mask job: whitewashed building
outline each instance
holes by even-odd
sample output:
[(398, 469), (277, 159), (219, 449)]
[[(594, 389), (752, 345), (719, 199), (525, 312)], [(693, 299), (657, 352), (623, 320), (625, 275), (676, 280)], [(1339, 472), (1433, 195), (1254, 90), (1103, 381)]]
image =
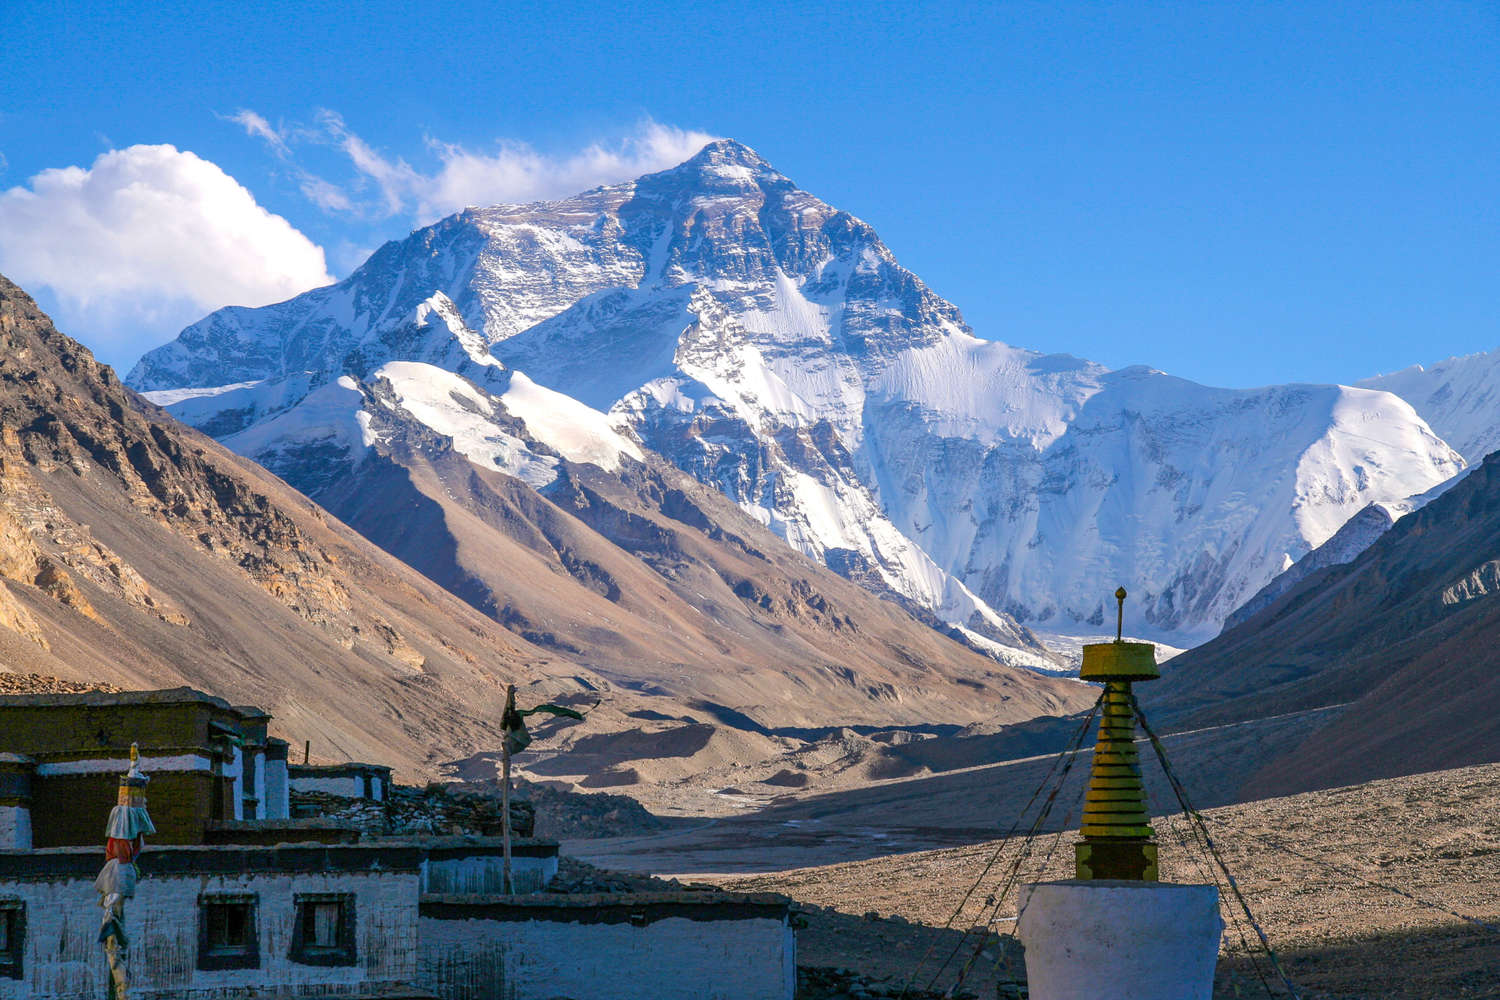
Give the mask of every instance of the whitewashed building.
[(515, 893), (503, 892), (503, 842), (494, 837), (380, 837), (290, 814), (289, 797), (301, 780), (320, 793), (382, 803), (390, 792), (389, 771), (372, 764), (323, 769), (287, 765), (286, 743), (266, 737), (267, 716), (187, 689), (163, 692), (0, 697), (0, 1000), (104, 1000), (109, 994), (109, 968), (99, 943), (101, 911), (94, 882), (104, 861), (104, 827), (132, 740), (141, 743), (140, 769), (150, 775), (149, 807), (157, 832), (139, 858), (140, 877), (126, 911), (131, 997), (140, 1000), (309, 1000), (316, 997), (466, 1000), (791, 1000), (795, 990), (795, 943), (787, 899), (777, 896), (699, 892), (570, 896), (545, 892), (559, 865), (556, 842), (529, 838), (513, 841)]

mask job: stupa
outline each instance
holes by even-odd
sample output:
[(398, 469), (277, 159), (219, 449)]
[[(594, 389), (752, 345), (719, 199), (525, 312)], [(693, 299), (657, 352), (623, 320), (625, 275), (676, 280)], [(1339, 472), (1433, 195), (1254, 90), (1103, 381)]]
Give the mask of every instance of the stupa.
[(1159, 882), (1158, 857), (1135, 739), (1136, 712), (1131, 684), (1160, 678), (1153, 644), (1123, 640), (1124, 587), (1115, 592), (1119, 607), (1116, 640), (1084, 646), (1080, 678), (1104, 684), (1102, 714), (1075, 856), (1075, 879), (1024, 885), (1017, 933), (1024, 946), (1030, 1000), (1210, 1000), (1222, 928), (1217, 886)]

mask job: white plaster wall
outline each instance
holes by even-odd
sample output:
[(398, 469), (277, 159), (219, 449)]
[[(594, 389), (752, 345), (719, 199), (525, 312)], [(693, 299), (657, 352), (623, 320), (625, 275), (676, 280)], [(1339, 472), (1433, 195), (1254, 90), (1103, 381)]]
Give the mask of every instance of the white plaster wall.
[(295, 777), (290, 779), (290, 786), (292, 790), (300, 792), (320, 792), (352, 799), (364, 799), (363, 779), (357, 776), (347, 777)]
[(1038, 1000), (1210, 1000), (1222, 929), (1218, 892), (1215, 886), (1146, 882), (1069, 880), (1022, 886), (1022, 910), (1016, 931), (1024, 946), (1030, 998)]
[(28, 806), (16, 805), (0, 806), (0, 849), (11, 850), (28, 850), (32, 848), (32, 828), (30, 810)]
[[(38, 776), (47, 776), (76, 774), (113, 773), (123, 774), (129, 771), (131, 763), (128, 757), (118, 758), (94, 758), (38, 764), (36, 772)], [(212, 762), (209, 757), (193, 754), (150, 757), (142, 755), (139, 760), (139, 768), (148, 775), (161, 771), (191, 771), (212, 772)]]
[[(419, 876), (414, 872), (380, 872), (170, 877), (152, 876), (148, 867), (126, 912), (126, 928), (131, 940), (132, 1000), (218, 1000), (239, 996), (275, 997), (301, 993), (317, 986), (341, 990), (411, 984), (416, 973)], [(2, 1000), (98, 1000), (106, 995), (107, 964), (97, 938), (101, 912), (90, 878), (0, 882), (0, 896), (26, 899), (26, 943), (23, 980), (0, 978)], [(295, 912), (293, 897), (298, 891), (355, 893), (357, 964), (343, 968), (296, 965), (288, 958)], [(257, 969), (198, 971), (198, 896), (206, 892), (258, 893), (257, 920), (261, 968)]]
[(267, 791), (266, 780), (267, 776), (266, 759), (263, 751), (254, 754), (252, 758), (253, 763), (254, 793), (257, 799), (254, 819), (267, 819)]
[(244, 783), (243, 778), (245, 762), (240, 746), (233, 746), (230, 760), (226, 763), (223, 773), (224, 777), (232, 779), (233, 820), (244, 820), (243, 807)]
[[(437, 894), (501, 894), (505, 892), (503, 874), (504, 856), (477, 856), (462, 858), (424, 861), (422, 867), (423, 892)], [(514, 857), (512, 863), (512, 879), (516, 893), (537, 892), (546, 887), (558, 873), (558, 860), (556, 854), (548, 857)]]
[(278, 760), (267, 761), (265, 777), (265, 791), (261, 797), (266, 809), (266, 819), (286, 819), (290, 817), (288, 771), (286, 762)]
[(420, 922), (419, 984), (445, 1000), (542, 1000), (561, 996), (579, 1000), (792, 1000), (795, 992), (795, 939), (785, 920), (765, 919), (702, 921), (672, 917), (646, 925), (445, 919), (423, 918)]

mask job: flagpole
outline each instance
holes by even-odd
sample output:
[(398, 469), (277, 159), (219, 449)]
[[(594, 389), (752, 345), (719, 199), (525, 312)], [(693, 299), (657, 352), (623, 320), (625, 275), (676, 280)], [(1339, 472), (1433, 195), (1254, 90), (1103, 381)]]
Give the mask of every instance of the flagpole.
[(504, 854), (503, 887), (506, 894), (515, 894), (512, 873), (511, 814), (511, 760), (513, 753), (526, 749), (532, 739), (526, 728), (525, 718), (538, 712), (583, 721), (585, 716), (576, 710), (552, 703), (544, 703), (525, 710), (518, 709), (515, 703), (516, 687), (512, 684), (507, 686), (506, 704), (501, 716), (502, 750), (502, 830)]
[[(509, 739), (505, 737), (502, 741), (502, 792), (503, 810), (502, 827), (504, 860), (503, 865), (503, 886), (507, 894), (513, 893), (510, 804), (511, 790), (511, 752)], [(507, 689), (507, 705), (513, 705), (516, 688), (510, 684)]]

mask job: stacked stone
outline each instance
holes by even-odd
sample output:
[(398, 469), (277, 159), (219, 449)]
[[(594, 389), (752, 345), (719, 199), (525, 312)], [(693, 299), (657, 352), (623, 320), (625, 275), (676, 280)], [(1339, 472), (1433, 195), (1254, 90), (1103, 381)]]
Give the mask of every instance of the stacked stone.
[(69, 681), (46, 675), (35, 673), (11, 673), (0, 670), (0, 695), (23, 694), (67, 694), (97, 691), (108, 692), (120, 692), (122, 688), (103, 683)]
[[(503, 832), (503, 806), (498, 794), (487, 792), (471, 793), (433, 783), (424, 788), (394, 786), (388, 801), (389, 832), (394, 835), (455, 835), (500, 836)], [(511, 803), (512, 836), (525, 838), (535, 836), (535, 810), (529, 801), (513, 799)]]
[(391, 831), (385, 804), (365, 799), (353, 799), (329, 793), (316, 791), (292, 791), (289, 795), (291, 817), (295, 819), (326, 819), (349, 825), (358, 831), (362, 836), (373, 837), (385, 836)]

